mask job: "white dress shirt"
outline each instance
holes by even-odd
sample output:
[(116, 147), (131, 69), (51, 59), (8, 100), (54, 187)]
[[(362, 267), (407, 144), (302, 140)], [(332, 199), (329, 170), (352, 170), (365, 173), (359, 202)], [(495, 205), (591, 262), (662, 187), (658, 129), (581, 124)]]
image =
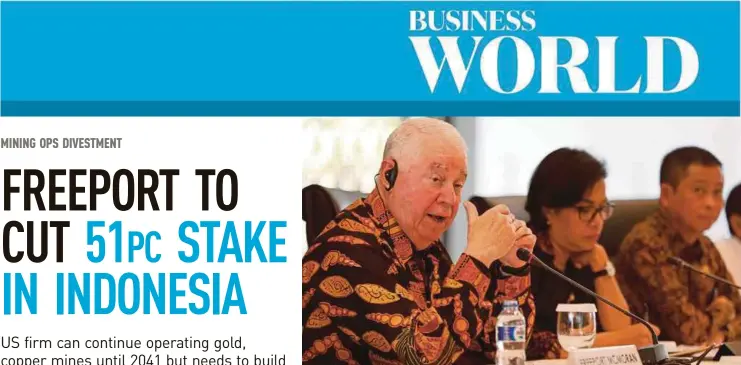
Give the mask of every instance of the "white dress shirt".
[(715, 242), (716, 247), (720, 253), (728, 270), (733, 278), (735, 283), (740, 285), (741, 279), (741, 240), (733, 236), (730, 238)]

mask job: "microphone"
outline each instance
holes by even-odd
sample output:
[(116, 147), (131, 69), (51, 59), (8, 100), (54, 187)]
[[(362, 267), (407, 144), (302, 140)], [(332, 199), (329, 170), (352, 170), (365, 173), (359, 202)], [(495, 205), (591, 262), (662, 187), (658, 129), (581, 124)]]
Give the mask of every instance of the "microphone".
[(685, 261), (677, 257), (672, 256), (668, 258), (669, 262), (682, 268), (687, 268), (693, 271), (710, 278), (728, 285), (734, 288), (741, 289), (741, 287), (730, 281), (724, 278), (722, 278), (713, 274), (707, 273), (691, 265)]
[(605, 298), (581, 285), (570, 278), (547, 265), (525, 248), (519, 248), (516, 253), (519, 260), (527, 261), (533, 260), (543, 268), (574, 286), (585, 293), (605, 303), (631, 318), (644, 325), (652, 335), (653, 345), (640, 348), (637, 350), (643, 364), (655, 364), (668, 358), (668, 352), (665, 346), (659, 343), (658, 336), (648, 322), (636, 315), (622, 308)]

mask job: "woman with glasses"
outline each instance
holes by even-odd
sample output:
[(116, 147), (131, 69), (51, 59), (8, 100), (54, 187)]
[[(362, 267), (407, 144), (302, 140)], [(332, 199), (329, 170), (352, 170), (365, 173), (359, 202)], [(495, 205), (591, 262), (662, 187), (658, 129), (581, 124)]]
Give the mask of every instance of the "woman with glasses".
[[(629, 308), (614, 276), (614, 269), (604, 248), (598, 242), (605, 222), (612, 215), (614, 208), (607, 198), (605, 181), (607, 174), (604, 165), (589, 154), (580, 150), (564, 148), (552, 152), (543, 159), (532, 176), (525, 208), (530, 216), (529, 226), (537, 236), (537, 243), (533, 253), (547, 264), (583, 285), (624, 308)], [(527, 359), (564, 358), (568, 355), (558, 342), (556, 331), (557, 319), (556, 306), (562, 303), (593, 303), (597, 306), (598, 332), (593, 347), (635, 344), (639, 347), (651, 343), (651, 336), (647, 329), (640, 324), (632, 325), (631, 319), (609, 306), (579, 291), (568, 283), (537, 266), (531, 266), (532, 290), (536, 304), (536, 315), (533, 335), (528, 346)]]

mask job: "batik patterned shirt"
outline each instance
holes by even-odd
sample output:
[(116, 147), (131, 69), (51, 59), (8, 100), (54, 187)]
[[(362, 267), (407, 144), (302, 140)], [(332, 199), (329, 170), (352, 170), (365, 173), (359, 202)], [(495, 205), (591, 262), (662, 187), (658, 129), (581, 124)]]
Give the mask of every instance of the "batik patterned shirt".
[(302, 275), (303, 289), (303, 362), (307, 364), (327, 365), (336, 364), (491, 364), (495, 354), (495, 329), (496, 317), (506, 299), (517, 300), (527, 320), (528, 339), (534, 318), (534, 302), (529, 290), (530, 282), (529, 271), (520, 276), (509, 276), (503, 273), (497, 261), (489, 268), (473, 257), (463, 254), (455, 265), (439, 241), (424, 250), (417, 250), (386, 208), (376, 190), (366, 198), (355, 201), (330, 222), (309, 248), (303, 259)]
[[(737, 290), (699, 274), (671, 264), (668, 260), (673, 255), (706, 272), (725, 278), (731, 278), (718, 251), (707, 237), (702, 236), (695, 242), (686, 242), (673, 225), (669, 214), (659, 210), (634, 227), (621, 244), (616, 264), (618, 282), (632, 311), (647, 314), (648, 320), (660, 327), (662, 339), (671, 340), (681, 344), (696, 345), (710, 342), (716, 334), (724, 334), (728, 340), (738, 339), (741, 334), (741, 299)], [(723, 301), (729, 305), (720, 305)]]

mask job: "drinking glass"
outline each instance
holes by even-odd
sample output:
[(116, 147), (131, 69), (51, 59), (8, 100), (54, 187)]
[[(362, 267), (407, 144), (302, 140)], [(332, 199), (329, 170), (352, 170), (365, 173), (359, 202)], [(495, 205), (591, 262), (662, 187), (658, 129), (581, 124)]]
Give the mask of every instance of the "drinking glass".
[(566, 351), (571, 352), (580, 349), (590, 348), (594, 343), (597, 331), (596, 306), (591, 303), (585, 303), (583, 304), (559, 304), (556, 310), (558, 314), (557, 332), (558, 340), (561, 345)]

